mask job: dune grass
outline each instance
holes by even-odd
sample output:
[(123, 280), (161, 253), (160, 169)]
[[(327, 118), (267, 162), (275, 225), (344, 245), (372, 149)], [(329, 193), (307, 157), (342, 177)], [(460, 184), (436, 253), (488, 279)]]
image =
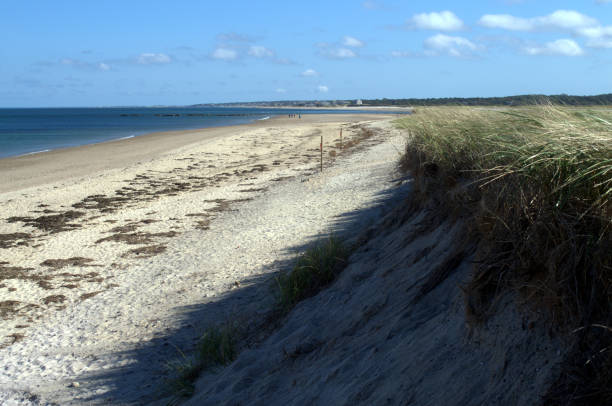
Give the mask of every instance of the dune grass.
[[(295, 265), (290, 272), (283, 273), (275, 278), (275, 284), (277, 296), (277, 307), (271, 316), (270, 320), (280, 318), (290, 311), (298, 302), (315, 294), (325, 286), (334, 280), (339, 273), (345, 266), (349, 251), (339, 238), (332, 236), (317, 242), (297, 258)], [(171, 376), (167, 381), (167, 388), (173, 397), (169, 404), (179, 404), (182, 398), (193, 396), (195, 382), (203, 372), (230, 364), (236, 357), (238, 353), (238, 345), (241, 333), (230, 322), (217, 326), (210, 327), (202, 336), (198, 343), (194, 352), (187, 355), (180, 351), (181, 357), (168, 365)]]
[(280, 274), (276, 279), (276, 283), (278, 295), (278, 305), (282, 313), (288, 312), (300, 301), (315, 294), (323, 287), (333, 281), (346, 264), (349, 252), (347, 248), (339, 238), (332, 236), (318, 242), (307, 250), (298, 258), (294, 267), (290, 272)]
[(181, 359), (174, 361), (168, 365), (172, 375), (167, 384), (169, 390), (174, 396), (172, 403), (178, 403), (181, 398), (188, 397), (193, 394), (195, 382), (202, 372), (229, 364), (237, 357), (237, 334), (236, 330), (230, 323), (222, 325), (208, 328), (197, 343), (196, 349), (193, 355), (187, 356), (181, 352)]
[[(578, 327), (584, 337), (599, 329), (591, 352), (605, 350), (600, 355), (589, 358), (591, 366), (604, 372), (591, 374), (591, 380), (603, 379), (596, 387), (612, 387), (612, 334), (596, 325), (610, 326), (612, 322), (612, 108), (573, 108), (544, 105), (535, 107), (495, 109), (473, 108), (418, 108), (415, 114), (397, 121), (398, 126), (407, 130), (409, 135), (403, 165), (414, 173), (417, 192), (425, 200), (434, 199), (456, 212), (471, 213), (472, 236), (479, 241), (473, 277), (465, 288), (467, 317), (474, 322), (484, 321), (494, 310), (495, 298), (508, 289), (514, 289), (522, 302), (537, 313), (546, 315), (552, 327), (569, 332)], [(570, 387), (565, 391), (583, 393), (583, 388)], [(612, 402), (611, 388), (604, 395)]]

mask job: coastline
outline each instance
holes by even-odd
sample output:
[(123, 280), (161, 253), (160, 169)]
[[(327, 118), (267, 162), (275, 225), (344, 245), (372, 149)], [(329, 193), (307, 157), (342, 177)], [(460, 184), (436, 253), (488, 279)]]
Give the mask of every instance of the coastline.
[(149, 161), (178, 148), (183, 148), (191, 144), (211, 141), (245, 129), (266, 127), (277, 123), (284, 126), (291, 123), (300, 124), (341, 121), (345, 118), (349, 120), (361, 119), (366, 120), (385, 118), (379, 113), (372, 116), (362, 113), (354, 115), (336, 114), (331, 115), (315, 114), (303, 115), (301, 120), (279, 116), (238, 125), (209, 127), (199, 129), (153, 132), (132, 137), (125, 137), (98, 143), (51, 150), (10, 157), (0, 158), (0, 174), (4, 178), (0, 185), (0, 193), (33, 187), (53, 182), (91, 175), (97, 172), (116, 169), (139, 162)]
[(190, 144), (225, 136), (242, 128), (256, 127), (260, 122), (255, 122), (231, 126), (206, 127), (201, 129), (152, 132), (136, 136), (123, 137), (102, 142), (64, 148), (54, 149), (8, 157), (0, 158), (0, 173), (4, 178), (0, 186), (0, 193), (31, 187), (91, 174), (100, 171), (114, 169), (143, 160), (149, 160), (174, 149), (186, 146)]
[[(200, 329), (239, 308), (255, 310), (270, 298), (268, 284), (253, 292), (247, 290), (221, 310), (204, 314), (191, 321), (197, 328), (185, 326), (186, 310), (202, 303), (213, 303), (239, 287), (253, 286), (253, 280), (265, 280), (294, 256), (292, 247), (304, 246), (317, 234), (327, 232), (343, 214), (367, 206), (389, 187), (402, 136), (389, 124), (395, 115), (320, 115), (292, 119), (277, 118), (239, 126), (156, 134), (1, 161), (22, 163), (9, 180), (3, 183), (4, 191), (0, 193), (0, 304), (0, 353), (6, 365), (0, 375), (0, 404), (26, 392), (67, 405), (91, 400), (95, 393), (100, 404), (108, 403), (109, 397), (128, 401), (150, 395), (150, 383), (164, 379), (164, 364), (177, 355), (161, 338), (180, 328), (172, 340), (174, 347), (188, 348)], [(114, 394), (105, 377), (97, 380), (89, 377), (128, 367), (132, 375), (120, 394)], [(148, 368), (138, 364), (142, 357), (128, 355), (152, 344), (155, 348), (146, 353)], [(326, 170), (320, 175), (318, 146), (323, 135)], [(339, 128), (343, 128), (344, 148), (339, 147)], [(368, 151), (378, 148), (366, 161), (362, 161)]]
[(145, 108), (109, 108), (105, 109), (87, 108), (60, 108), (56, 111), (46, 108), (14, 109), (17, 113), (11, 113), (11, 109), (0, 109), (0, 142), (4, 147), (0, 152), (0, 159), (40, 154), (48, 151), (109, 142), (163, 132), (196, 131), (209, 128), (236, 126), (264, 121), (273, 117), (282, 117), (289, 112), (296, 115), (325, 114), (386, 113), (378, 109), (361, 109), (315, 108), (311, 109), (228, 107), (217, 107), (203, 108), (178, 106), (159, 110), (155, 107)]

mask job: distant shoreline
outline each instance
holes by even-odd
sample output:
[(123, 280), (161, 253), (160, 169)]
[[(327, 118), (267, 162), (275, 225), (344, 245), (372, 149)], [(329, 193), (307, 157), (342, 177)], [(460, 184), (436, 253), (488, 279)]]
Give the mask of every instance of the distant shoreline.
[(396, 109), (312, 108), (299, 109), (288, 107), (284, 108), (262, 107), (204, 107), (128, 108), (109, 108), (13, 109), (0, 109), (0, 146), (0, 159), (44, 153), (55, 150), (115, 141), (126, 138), (131, 138), (159, 132), (200, 130), (200, 129), (248, 124), (269, 117), (281, 117), (289, 113), (297, 116), (309, 114), (378, 113), (405, 111)]
[(273, 106), (275, 107), (262, 106), (236, 105), (231, 107), (242, 108), (267, 109), (273, 108), (273, 109), (296, 110), (341, 110), (364, 111), (371, 111), (396, 113), (400, 112), (405, 113), (410, 113), (414, 111), (414, 107), (398, 106), (325, 106), (301, 107), (288, 105), (284, 106)]
[(54, 149), (44, 152), (0, 158), (0, 176), (4, 179), (0, 186), (0, 193), (27, 188), (72, 178), (76, 176), (88, 176), (111, 169), (123, 168), (137, 162), (149, 161), (178, 148), (184, 148), (192, 144), (211, 141), (215, 139), (229, 136), (239, 131), (250, 128), (266, 128), (277, 122), (283, 123), (287, 121), (304, 124), (309, 121), (309, 115), (313, 121), (331, 122), (359, 118), (364, 120), (384, 118), (384, 114), (377, 113), (372, 115), (364, 114), (310, 114), (298, 119), (279, 115), (265, 120), (258, 120), (249, 123), (187, 130), (158, 131), (128, 138), (121, 138), (97, 143)]

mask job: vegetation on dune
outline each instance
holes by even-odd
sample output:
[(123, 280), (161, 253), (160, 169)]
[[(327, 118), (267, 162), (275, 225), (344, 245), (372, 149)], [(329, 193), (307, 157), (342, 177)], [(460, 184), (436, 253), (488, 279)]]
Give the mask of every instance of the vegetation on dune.
[(548, 318), (550, 325), (560, 330), (571, 331), (577, 339), (573, 359), (550, 393), (551, 403), (612, 402), (612, 304), (612, 109), (594, 108), (582, 109), (546, 105), (527, 108), (500, 109), (450, 108), (423, 108), (396, 123), (409, 131), (409, 138), (403, 164), (414, 173), (417, 193), (426, 201), (436, 200), (457, 213), (468, 212), (473, 235), (478, 241), (473, 277), (465, 288), (467, 317), (474, 322), (484, 321), (492, 313), (500, 293), (512, 289), (519, 293), (518, 297), (532, 309)]
[[(300, 301), (315, 294), (325, 286), (334, 280), (345, 266), (349, 251), (340, 239), (332, 236), (319, 241), (299, 256), (292, 270), (281, 274), (275, 278), (275, 286), (277, 290), (277, 307), (267, 322), (274, 324)], [(203, 372), (229, 364), (238, 356), (239, 341), (244, 338), (243, 333), (231, 323), (221, 325), (208, 328), (199, 341), (193, 354), (188, 356), (181, 352), (181, 358), (169, 364), (168, 368), (171, 376), (167, 381), (167, 388), (173, 395), (171, 404), (179, 403), (182, 398), (191, 396), (195, 388), (195, 382)]]
[(181, 352), (182, 359), (172, 362), (168, 366), (173, 376), (167, 382), (168, 388), (174, 396), (172, 403), (176, 403), (183, 397), (188, 397), (193, 394), (195, 387), (195, 382), (202, 372), (231, 363), (237, 357), (237, 333), (235, 328), (230, 324), (224, 324), (224, 325), (211, 327), (207, 329), (198, 342), (195, 352), (192, 356), (187, 356)]
[(341, 240), (332, 236), (312, 246), (299, 257), (292, 271), (280, 274), (276, 279), (278, 290), (278, 299), (279, 307), (282, 312), (288, 312), (300, 301), (315, 294), (322, 288), (334, 280), (341, 270), (345, 267), (349, 252)]

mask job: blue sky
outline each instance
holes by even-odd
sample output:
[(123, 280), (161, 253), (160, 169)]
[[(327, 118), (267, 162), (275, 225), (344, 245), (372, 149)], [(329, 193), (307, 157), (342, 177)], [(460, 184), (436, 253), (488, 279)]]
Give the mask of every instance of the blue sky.
[(612, 92), (612, 0), (554, 1), (537, 0), (441, 1), (348, 0), (320, 1), (176, 1), (2, 0), (0, 4), (0, 107), (147, 105), (184, 105), (197, 103), (265, 100), (499, 96), (532, 93), (600, 94)]

